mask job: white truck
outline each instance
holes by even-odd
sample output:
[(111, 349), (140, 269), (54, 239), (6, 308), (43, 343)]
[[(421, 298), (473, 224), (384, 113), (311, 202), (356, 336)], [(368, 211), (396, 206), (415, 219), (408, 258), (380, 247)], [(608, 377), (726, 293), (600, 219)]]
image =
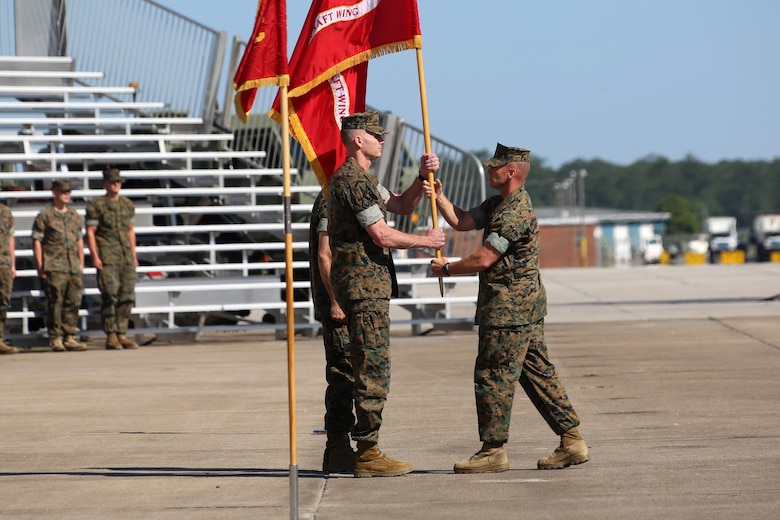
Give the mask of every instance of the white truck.
[(737, 230), (737, 222), (736, 217), (730, 216), (717, 216), (707, 218), (705, 222), (705, 230), (707, 234), (707, 238), (709, 250), (710, 262), (717, 262), (721, 252), (726, 251), (735, 251), (739, 249), (739, 242)]
[(660, 235), (655, 234), (645, 242), (642, 254), (644, 264), (653, 264), (660, 263), (664, 250), (662, 238)]
[(755, 218), (753, 222), (753, 240), (755, 241), (757, 249), (757, 257), (758, 261), (767, 261), (778, 254), (780, 254), (780, 215), (776, 214), (772, 215), (768, 214), (766, 215), (760, 215)]

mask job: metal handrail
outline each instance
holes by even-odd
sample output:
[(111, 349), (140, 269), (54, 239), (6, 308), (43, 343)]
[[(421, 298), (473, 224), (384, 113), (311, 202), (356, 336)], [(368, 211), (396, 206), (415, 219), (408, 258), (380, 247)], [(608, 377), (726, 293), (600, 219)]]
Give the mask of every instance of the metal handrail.
[(137, 84), (136, 102), (166, 100), (165, 112), (202, 118), (204, 129), (211, 129), (226, 47), (227, 33), (216, 31), (151, 0), (106, 1), (102, 0), (24, 0), (24, 9), (20, 9), (19, 0), (0, 0), (0, 55), (15, 55), (24, 48), (25, 38), (39, 38), (40, 34), (19, 30), (19, 16), (27, 16), (27, 30), (33, 24), (50, 35), (49, 55), (71, 56), (81, 71), (102, 71), (104, 77), (83, 79), (83, 84), (90, 86), (109, 86)]

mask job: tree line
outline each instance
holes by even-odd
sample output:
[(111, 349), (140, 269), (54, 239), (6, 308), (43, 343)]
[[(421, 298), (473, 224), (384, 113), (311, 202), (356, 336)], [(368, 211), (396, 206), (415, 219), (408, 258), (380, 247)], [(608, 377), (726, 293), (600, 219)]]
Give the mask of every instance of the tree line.
[[(532, 172), (526, 185), (536, 207), (554, 206), (561, 201), (556, 196), (555, 186), (569, 179), (571, 171), (586, 170), (585, 187), (585, 202), (588, 207), (643, 211), (659, 211), (672, 213), (667, 226), (667, 234), (692, 234), (701, 232), (703, 219), (709, 216), (737, 216), (739, 228), (746, 233), (756, 215), (780, 212), (780, 157), (770, 161), (723, 161), (713, 164), (702, 162), (691, 156), (675, 163), (661, 156), (651, 155), (626, 166), (617, 165), (600, 159), (571, 161), (556, 169), (546, 166), (544, 159), (532, 158)], [(472, 153), (483, 160), (493, 155), (489, 150), (480, 150)]]

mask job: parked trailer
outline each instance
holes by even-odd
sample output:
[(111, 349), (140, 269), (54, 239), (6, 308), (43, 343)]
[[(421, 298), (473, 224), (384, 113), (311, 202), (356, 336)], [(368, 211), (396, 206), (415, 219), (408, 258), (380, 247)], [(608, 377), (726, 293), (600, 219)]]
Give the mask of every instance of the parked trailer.
[[(715, 263), (723, 261), (724, 258), (732, 259), (732, 253), (739, 251), (744, 255), (744, 247), (740, 246), (737, 229), (737, 217), (729, 216), (708, 217), (705, 222), (705, 228), (707, 235), (710, 262)], [(744, 262), (744, 256), (742, 257), (742, 262)], [(732, 260), (728, 263), (735, 263)]]
[(780, 261), (780, 214), (758, 215), (753, 222), (753, 239), (756, 245), (758, 261)]

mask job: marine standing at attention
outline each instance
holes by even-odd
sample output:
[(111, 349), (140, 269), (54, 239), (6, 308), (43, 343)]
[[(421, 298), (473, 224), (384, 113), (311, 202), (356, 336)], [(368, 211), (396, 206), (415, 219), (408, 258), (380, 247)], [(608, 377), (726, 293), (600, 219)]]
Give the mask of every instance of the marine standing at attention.
[(309, 243), (310, 275), (311, 287), (316, 319), (321, 322), (326, 364), (325, 416), (324, 421), (327, 439), (323, 459), (322, 471), (326, 473), (354, 472), (355, 462), (355, 455), (350, 442), (350, 433), (355, 423), (353, 409), (354, 377), (351, 366), (349, 335), (346, 323), (346, 316), (336, 297), (330, 280), (332, 261), (329, 237), (327, 233), (328, 220), (327, 215), (327, 197), (321, 191), (313, 204), (310, 225)]
[(88, 206), (86, 212), (86, 223), (87, 243), (91, 254), (92, 262), (98, 273), (98, 285), (101, 295), (101, 308), (104, 331), (107, 337), (105, 347), (109, 350), (134, 349), (139, 346), (126, 336), (129, 325), (129, 319), (135, 300), (136, 268), (138, 264), (136, 252), (136, 238), (133, 221), (135, 213), (134, 205), (130, 199), (120, 195), (123, 180), (119, 168), (108, 168), (103, 173), (103, 184), (106, 194), (93, 200)]
[(18, 348), (7, 344), (3, 340), (4, 328), (7, 316), (7, 311), (10, 305), (13, 282), (16, 274), (15, 265), (15, 256), (14, 219), (11, 210), (5, 205), (0, 205), (0, 354), (13, 354), (18, 352)]
[(78, 331), (78, 314), (82, 299), (82, 276), (84, 265), (84, 244), (81, 218), (75, 210), (69, 206), (71, 194), (71, 182), (65, 179), (57, 179), (52, 182), (52, 203), (38, 214), (32, 226), (33, 250), (37, 271), (43, 283), (47, 308), (46, 322), (50, 347), (54, 352), (86, 350), (87, 345), (79, 341), (76, 335)]

